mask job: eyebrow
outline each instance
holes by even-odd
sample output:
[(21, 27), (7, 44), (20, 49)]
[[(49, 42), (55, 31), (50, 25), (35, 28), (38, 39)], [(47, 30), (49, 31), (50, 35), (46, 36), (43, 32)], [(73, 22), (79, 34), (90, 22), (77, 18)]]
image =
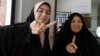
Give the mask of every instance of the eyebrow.
[[(40, 8), (38, 9), (45, 10), (44, 8)], [(51, 10), (47, 10), (45, 11), (49, 11)]]

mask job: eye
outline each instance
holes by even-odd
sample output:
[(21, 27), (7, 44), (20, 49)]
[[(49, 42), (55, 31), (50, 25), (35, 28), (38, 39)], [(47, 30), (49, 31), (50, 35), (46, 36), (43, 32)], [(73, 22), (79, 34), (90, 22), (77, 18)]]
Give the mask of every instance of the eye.
[(46, 11), (46, 14), (49, 15), (50, 15), (50, 11)]
[(75, 21), (76, 20), (72, 20), (71, 23), (74, 23)]
[(39, 9), (38, 10), (37, 12), (43, 13), (43, 10)]
[(80, 20), (77, 22), (82, 23), (82, 21)]

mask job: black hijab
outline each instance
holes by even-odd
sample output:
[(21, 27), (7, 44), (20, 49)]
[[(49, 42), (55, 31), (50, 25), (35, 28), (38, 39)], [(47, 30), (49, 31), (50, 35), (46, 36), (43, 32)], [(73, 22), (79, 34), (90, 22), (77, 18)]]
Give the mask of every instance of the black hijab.
[(34, 7), (33, 7), (28, 17), (27, 16), (26, 22), (27, 22), (31, 23), (34, 19), (35, 21), (34, 14)]
[[(100, 47), (96, 39), (91, 33), (86, 26), (84, 22), (84, 19), (82, 15), (78, 13), (72, 13), (68, 18), (68, 19), (65, 23), (63, 27), (59, 33), (60, 34), (56, 37), (59, 39), (56, 39), (54, 46), (53, 50), (54, 48), (53, 53), (54, 55), (58, 55), (55, 53), (59, 53), (59, 55), (62, 55), (65, 56), (63, 55), (68, 56), (66, 55), (71, 56), (79, 56), (79, 55), (83, 56), (81, 55), (86, 56), (100, 56), (99, 51), (100, 53)], [(82, 19), (83, 26), (80, 32), (76, 33), (72, 32), (71, 27), (71, 22), (74, 16), (76, 16), (80, 17), (81, 21)], [(77, 50), (76, 54), (71, 54), (67, 52), (65, 47), (66, 47), (67, 44), (71, 42), (74, 35), (76, 36), (76, 45), (78, 46), (78, 50)]]

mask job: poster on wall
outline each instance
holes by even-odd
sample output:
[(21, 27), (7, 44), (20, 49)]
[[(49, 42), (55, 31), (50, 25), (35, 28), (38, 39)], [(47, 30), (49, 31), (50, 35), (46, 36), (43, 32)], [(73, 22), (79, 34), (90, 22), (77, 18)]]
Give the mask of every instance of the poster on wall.
[(57, 26), (58, 29), (60, 25), (64, 23), (65, 23), (65, 22), (68, 18), (68, 17), (70, 14), (70, 12), (57, 11), (56, 14)]
[[(78, 12), (82, 14), (91, 14), (91, 0), (72, 0), (72, 12)], [(77, 3), (77, 1), (78, 1), (78, 2)]]

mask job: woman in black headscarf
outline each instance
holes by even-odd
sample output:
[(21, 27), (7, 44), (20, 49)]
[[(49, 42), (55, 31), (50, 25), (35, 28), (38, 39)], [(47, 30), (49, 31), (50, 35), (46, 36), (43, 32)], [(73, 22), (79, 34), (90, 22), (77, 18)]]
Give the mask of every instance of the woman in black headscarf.
[[(22, 54), (24, 56), (50, 56), (51, 55), (50, 52), (51, 52), (49, 42), (49, 37), (48, 39), (49, 35), (48, 37), (49, 31), (49, 29), (50, 28), (46, 29), (44, 33), (43, 32), (44, 36), (42, 39), (41, 35), (42, 37), (43, 35), (36, 33), (38, 34), (32, 33), (30, 31), (31, 43), (29, 44), (24, 45), (24, 48)], [(50, 3), (44, 2), (40, 2), (36, 4), (34, 8), (35, 9), (32, 9), (31, 13), (27, 19), (26, 22), (30, 22), (28, 23), (32, 22), (33, 19), (34, 21), (38, 22), (38, 23), (35, 24), (38, 25), (39, 21), (40, 19), (41, 22), (45, 22), (45, 24), (48, 24), (49, 23), (49, 19), (51, 12), (51, 8), (49, 4)], [(47, 6), (47, 9), (44, 9), (46, 8), (42, 6)], [(37, 29), (35, 27), (37, 27), (39, 26), (35, 26), (34, 25), (35, 30)], [(45, 13), (45, 15), (42, 15), (42, 13)]]
[(0, 27), (0, 56), (50, 56), (51, 54), (50, 55), (51, 50), (50, 49), (48, 35), (49, 33), (49, 29), (47, 29), (56, 23), (57, 22), (50, 22), (52, 23), (48, 24), (50, 18), (51, 10), (50, 4), (47, 2), (38, 2), (32, 10), (30, 14), (27, 18), (27, 20), (23, 23), (18, 23), (13, 25), (3, 26)]
[(84, 22), (84, 19), (82, 15), (78, 13), (72, 13), (68, 18), (68, 19), (65, 23), (63, 27), (59, 33), (59, 34), (56, 40), (55, 41), (54, 46), (52, 52), (53, 56), (100, 56), (100, 52), (99, 54), (100, 50), (100, 46), (97, 41), (96, 39), (91, 33), (86, 26)]

